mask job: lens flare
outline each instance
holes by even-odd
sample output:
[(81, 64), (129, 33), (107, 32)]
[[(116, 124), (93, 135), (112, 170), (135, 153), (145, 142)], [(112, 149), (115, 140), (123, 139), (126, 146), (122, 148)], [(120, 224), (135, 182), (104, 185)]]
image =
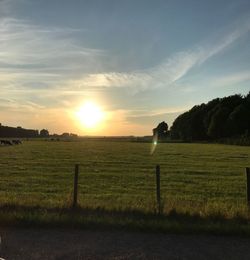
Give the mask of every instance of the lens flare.
[(156, 133), (153, 137), (153, 141), (152, 142), (150, 154), (152, 155), (154, 152), (156, 148), (158, 141), (158, 134)]

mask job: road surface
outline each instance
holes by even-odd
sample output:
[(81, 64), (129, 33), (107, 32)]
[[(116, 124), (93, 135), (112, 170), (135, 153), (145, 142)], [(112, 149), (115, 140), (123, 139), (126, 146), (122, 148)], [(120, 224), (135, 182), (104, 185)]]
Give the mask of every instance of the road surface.
[(0, 256), (6, 260), (23, 259), (99, 259), (193, 259), (241, 259), (250, 259), (250, 238), (201, 235), (183, 235), (163, 234), (117, 231), (97, 231), (69, 229), (54, 229), (0, 228), (1, 241)]

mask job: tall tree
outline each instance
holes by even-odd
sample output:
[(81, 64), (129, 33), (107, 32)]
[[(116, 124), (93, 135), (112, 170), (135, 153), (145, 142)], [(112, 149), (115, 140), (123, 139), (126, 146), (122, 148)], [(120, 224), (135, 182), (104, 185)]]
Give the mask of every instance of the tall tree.
[(159, 123), (157, 127), (153, 129), (153, 135), (158, 137), (158, 139), (163, 139), (167, 137), (168, 133), (168, 124), (164, 121), (160, 123)]

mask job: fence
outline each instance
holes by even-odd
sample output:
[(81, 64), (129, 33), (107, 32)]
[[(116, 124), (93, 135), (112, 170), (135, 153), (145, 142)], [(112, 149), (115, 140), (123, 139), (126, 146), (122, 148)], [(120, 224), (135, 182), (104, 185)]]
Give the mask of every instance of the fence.
[[(153, 155), (149, 155), (148, 144), (109, 142), (62, 142), (28, 141), (22, 145), (10, 147), (1, 147), (0, 152), (0, 204), (37, 205), (48, 207), (66, 206), (76, 208), (78, 204), (81, 207), (103, 207), (120, 209), (132, 208), (160, 213), (172, 208), (180, 208), (184, 210), (194, 210), (198, 212), (206, 205), (215, 204), (220, 206), (225, 204), (241, 205), (246, 205), (246, 180), (239, 166), (248, 163), (246, 151), (241, 151), (241, 157), (232, 157), (240, 154), (237, 150), (232, 153), (230, 146), (225, 148), (228, 155), (225, 160), (218, 151), (218, 147), (209, 153), (203, 154), (197, 161), (196, 158), (203, 152), (196, 148), (195, 153), (186, 145), (176, 147), (166, 144), (167, 149)], [(247, 201), (250, 201), (249, 167), (247, 169)], [(236, 165), (232, 164), (228, 167), (228, 158), (242, 161)], [(219, 164), (214, 166), (215, 155), (220, 157)], [(72, 174), (77, 177), (74, 180)], [(206, 164), (209, 159), (210, 165)]]

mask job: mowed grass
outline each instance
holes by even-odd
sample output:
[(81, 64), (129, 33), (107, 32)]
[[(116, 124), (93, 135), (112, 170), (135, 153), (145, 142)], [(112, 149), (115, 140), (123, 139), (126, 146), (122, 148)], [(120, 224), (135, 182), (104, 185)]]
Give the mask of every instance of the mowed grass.
[(77, 162), (80, 166), (79, 185), (79, 206), (91, 210), (101, 209), (106, 211), (121, 212), (135, 211), (144, 214), (152, 214), (156, 213), (155, 190), (155, 167), (158, 163), (161, 167), (161, 194), (163, 205), (163, 215), (184, 214), (206, 217), (221, 216), (226, 219), (239, 217), (249, 220), (249, 215), (246, 200), (246, 184), (245, 167), (250, 166), (250, 147), (209, 144), (178, 144), (162, 143), (158, 144), (154, 154), (150, 154), (151, 144), (147, 143), (86, 140), (71, 142), (63, 141), (55, 142), (38, 140), (24, 141), (22, 145), (4, 147), (0, 147), (0, 206), (7, 205), (25, 207), (39, 207), (47, 209), (71, 207), (74, 167)]

